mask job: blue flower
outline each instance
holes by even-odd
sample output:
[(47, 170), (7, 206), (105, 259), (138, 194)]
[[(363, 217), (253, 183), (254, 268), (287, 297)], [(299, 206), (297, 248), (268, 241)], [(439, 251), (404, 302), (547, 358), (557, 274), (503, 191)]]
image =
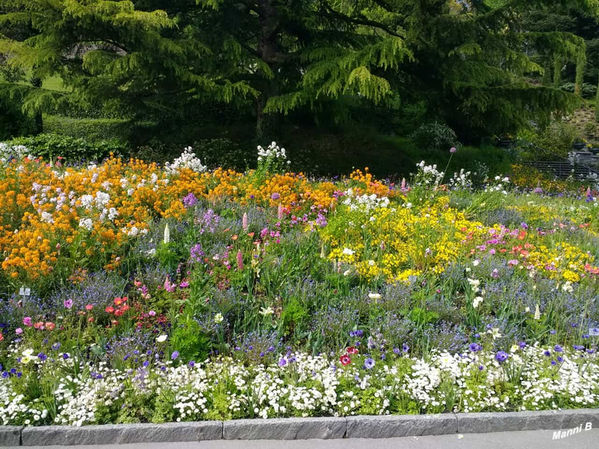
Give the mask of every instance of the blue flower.
[(367, 369), (372, 369), (375, 365), (375, 360), (369, 357), (364, 362), (364, 367)]
[(480, 344), (476, 343), (472, 343), (469, 345), (469, 349), (473, 352), (477, 352), (481, 350), (482, 348)]
[(41, 361), (45, 361), (47, 359), (47, 355), (42, 352), (40, 352), (37, 356)]
[(495, 359), (500, 363), (502, 363), (506, 361), (509, 357), (509, 355), (504, 351), (498, 351), (495, 356)]
[(179, 353), (178, 351), (174, 351), (171, 355), (171, 359), (174, 360), (175, 360), (179, 357)]
[(410, 348), (405, 342), (402, 346), (403, 353), (404, 352), (408, 352)]
[(573, 345), (573, 348), (576, 350), (584, 350), (585, 348), (585, 346), (579, 345)]
[(189, 367), (193, 368), (195, 365), (195, 360), (194, 362), (193, 360), (189, 362), (188, 365)]
[(558, 353), (562, 353), (563, 352), (563, 348), (559, 345), (555, 345), (554, 347), (554, 351)]

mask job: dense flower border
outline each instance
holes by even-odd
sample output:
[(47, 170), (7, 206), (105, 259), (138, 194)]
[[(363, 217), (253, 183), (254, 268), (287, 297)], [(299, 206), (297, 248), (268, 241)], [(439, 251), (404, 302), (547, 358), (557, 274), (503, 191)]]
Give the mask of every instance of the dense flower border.
[[(0, 423), (6, 425), (40, 425), (52, 423), (77, 426), (90, 424), (213, 420), (217, 419), (404, 414), (451, 412), (510, 411), (599, 407), (599, 359), (594, 351), (578, 348), (514, 346), (509, 353), (488, 351), (472, 344), (463, 354), (435, 353), (426, 360), (409, 356), (406, 348), (382, 355), (375, 360), (368, 355), (362, 355), (357, 348), (349, 348), (340, 357), (318, 356), (290, 352), (281, 355), (277, 362), (247, 366), (230, 358), (218, 358), (202, 363), (191, 362), (177, 366), (172, 362), (153, 364), (148, 357), (142, 368), (115, 370), (100, 364), (93, 367), (80, 365), (64, 352), (54, 358), (36, 357), (27, 363), (35, 366), (28, 379), (15, 373), (0, 379)], [(24, 386), (51, 390), (54, 401), (40, 399), (29, 402), (21, 392)]]

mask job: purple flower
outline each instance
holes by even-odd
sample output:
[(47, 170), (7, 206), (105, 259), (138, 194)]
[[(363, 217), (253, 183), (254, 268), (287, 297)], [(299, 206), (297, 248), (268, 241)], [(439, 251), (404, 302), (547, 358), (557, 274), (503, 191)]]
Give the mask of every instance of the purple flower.
[(272, 200), (276, 200), (280, 199), (280, 194), (276, 192), (274, 192), (273, 194), (272, 192), (271, 198)]
[(193, 193), (190, 193), (183, 198), (183, 203), (186, 209), (192, 207), (197, 204), (198, 200)]
[(410, 349), (410, 348), (405, 342), (402, 346), (402, 348), (403, 352), (407, 353)]
[(62, 356), (64, 360), (70, 359), (68, 358), (70, 357), (68, 353), (63, 353)]
[(546, 350), (545, 352), (544, 350), (544, 355), (548, 357), (551, 355), (550, 351)]
[(47, 355), (42, 352), (40, 352), (37, 356), (41, 361), (45, 361), (47, 359)]
[(53, 349), (51, 350), (56, 350), (60, 349), (61, 345), (61, 343), (59, 342), (57, 342), (53, 344), (51, 348)]
[(585, 346), (579, 345), (573, 345), (573, 348), (576, 350), (584, 350), (585, 348)]
[(374, 359), (373, 359), (369, 357), (364, 362), (364, 367), (367, 369), (371, 369), (374, 367), (375, 363)]
[(480, 371), (484, 370), (484, 366), (483, 365), (479, 365), (478, 370), (479, 368), (479, 372)]
[(495, 356), (495, 358), (499, 363), (503, 363), (504, 362), (508, 359), (509, 355), (504, 351), (498, 351)]
[(555, 345), (554, 347), (554, 351), (558, 353), (559, 353), (563, 352), (563, 348), (559, 345)]
[(482, 348), (480, 344), (476, 343), (471, 343), (469, 346), (470, 351), (475, 352), (477, 352), (481, 350)]
[(452, 154), (457, 152), (457, 148), (455, 147), (451, 147), (450, 150), (449, 150), (451, 154)]
[(527, 345), (526, 342), (522, 341), (520, 343), (519, 341), (519, 345), (518, 343), (520, 349), (524, 349)]
[(179, 357), (179, 353), (178, 351), (174, 351), (171, 355), (171, 359), (174, 360), (175, 360)]
[(64, 300), (63, 304), (65, 308), (70, 309), (73, 305), (73, 300), (71, 299), (66, 299), (68, 300)]
[(278, 366), (281, 367), (285, 366), (287, 364), (287, 360), (285, 358), (281, 358), (278, 363)]
[(400, 354), (400, 352), (401, 352), (399, 348), (394, 348), (393, 351), (395, 354)]
[(195, 366), (195, 360), (194, 362), (193, 360), (189, 362), (188, 365), (191, 369), (192, 368)]

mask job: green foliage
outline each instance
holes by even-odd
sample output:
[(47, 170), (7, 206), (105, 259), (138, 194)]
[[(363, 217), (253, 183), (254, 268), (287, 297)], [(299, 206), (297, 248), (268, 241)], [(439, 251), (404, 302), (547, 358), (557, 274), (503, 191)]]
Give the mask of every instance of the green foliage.
[(127, 151), (125, 146), (121, 143), (117, 141), (93, 141), (82, 138), (77, 138), (63, 135), (53, 134), (40, 134), (36, 136), (16, 138), (7, 142), (10, 145), (23, 145), (29, 149), (31, 155), (49, 160), (54, 160), (60, 156), (71, 162), (77, 161), (103, 160), (112, 153), (116, 155), (124, 155)]
[(553, 122), (543, 130), (526, 132), (521, 133), (521, 137), (526, 141), (532, 144), (536, 150), (532, 157), (538, 159), (549, 159), (564, 158), (571, 149), (574, 142), (582, 137), (573, 125), (560, 121)]
[(454, 131), (446, 125), (436, 122), (432, 122), (421, 126), (413, 133), (411, 137), (417, 145), (423, 148), (430, 148), (438, 150), (443, 149), (447, 150), (452, 147), (460, 145)]
[(122, 141), (126, 140), (127, 135), (130, 125), (128, 121), (116, 119), (94, 119), (90, 118), (82, 119), (51, 115), (45, 115), (43, 119), (44, 133), (61, 135), (84, 139), (92, 141), (105, 140), (118, 140)]
[[(597, 92), (597, 88), (594, 84), (584, 83), (581, 86), (580, 95), (586, 99), (590, 99), (594, 98)], [(577, 86), (573, 83), (565, 83), (560, 86), (560, 89), (569, 92), (574, 93)]]
[(178, 321), (172, 333), (171, 342), (172, 346), (177, 349), (184, 360), (193, 360), (202, 361), (207, 357), (210, 350), (210, 339), (205, 333), (195, 319), (188, 315), (183, 315)]

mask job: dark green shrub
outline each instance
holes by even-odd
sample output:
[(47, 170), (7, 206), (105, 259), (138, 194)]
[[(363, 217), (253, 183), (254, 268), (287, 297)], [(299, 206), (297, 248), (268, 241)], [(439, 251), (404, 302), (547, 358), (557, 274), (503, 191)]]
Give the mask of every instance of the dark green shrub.
[(112, 153), (123, 156), (127, 156), (127, 147), (123, 144), (117, 141), (92, 141), (81, 138), (76, 138), (68, 136), (52, 134), (40, 134), (36, 136), (16, 138), (6, 143), (10, 145), (24, 145), (30, 150), (30, 154), (34, 156), (41, 157), (48, 160), (55, 159), (60, 156), (64, 158), (69, 162), (101, 160), (107, 157)]
[(434, 122), (422, 125), (411, 135), (412, 140), (422, 149), (448, 149), (459, 144), (456, 133), (452, 129), (446, 125), (438, 122)]
[(115, 140), (124, 141), (128, 140), (130, 129), (130, 125), (128, 121), (120, 119), (98, 118), (75, 118), (53, 115), (44, 115), (43, 132), (49, 134), (55, 134), (85, 139), (90, 141), (103, 140)]

